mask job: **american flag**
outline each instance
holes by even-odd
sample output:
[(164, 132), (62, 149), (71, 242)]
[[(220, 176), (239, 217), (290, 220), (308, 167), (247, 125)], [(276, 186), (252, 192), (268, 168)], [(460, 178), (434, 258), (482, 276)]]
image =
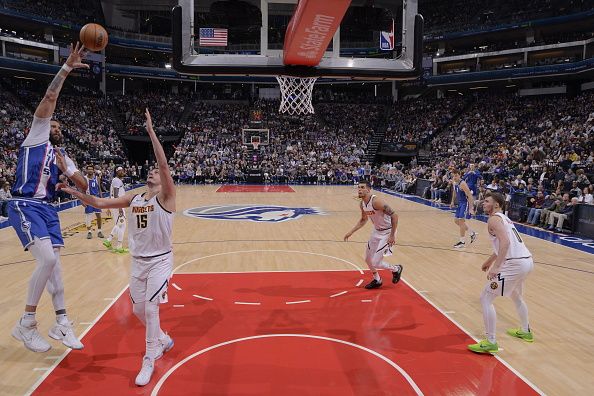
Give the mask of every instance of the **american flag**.
[(227, 46), (228, 33), (228, 29), (214, 28), (199, 28), (199, 46)]

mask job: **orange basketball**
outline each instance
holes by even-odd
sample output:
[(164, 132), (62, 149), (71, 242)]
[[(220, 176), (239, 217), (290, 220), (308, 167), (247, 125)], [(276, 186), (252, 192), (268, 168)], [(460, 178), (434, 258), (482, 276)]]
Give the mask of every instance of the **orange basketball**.
[(108, 42), (108, 36), (107, 32), (101, 25), (93, 23), (89, 23), (84, 25), (80, 32), (80, 40), (86, 49), (93, 51), (99, 51), (103, 49), (107, 46)]

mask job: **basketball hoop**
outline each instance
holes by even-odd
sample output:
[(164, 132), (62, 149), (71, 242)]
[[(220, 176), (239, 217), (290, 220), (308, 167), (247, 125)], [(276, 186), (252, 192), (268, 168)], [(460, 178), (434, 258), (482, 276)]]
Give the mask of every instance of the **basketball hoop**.
[(260, 136), (252, 136), (251, 139), (251, 143), (253, 147), (254, 151), (258, 151), (259, 146), (261, 143)]
[(281, 96), (281, 100), (279, 108), (279, 113), (287, 113), (291, 115), (310, 114), (314, 114), (314, 109), (312, 103), (312, 99), (313, 87), (318, 77), (297, 77), (282, 75), (278, 75), (276, 78), (280, 86)]

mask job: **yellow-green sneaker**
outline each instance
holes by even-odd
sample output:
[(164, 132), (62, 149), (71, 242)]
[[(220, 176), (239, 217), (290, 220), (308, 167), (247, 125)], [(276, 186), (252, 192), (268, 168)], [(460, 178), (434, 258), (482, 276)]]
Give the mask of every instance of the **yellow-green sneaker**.
[(478, 341), (480, 342), (476, 344), (472, 344), (468, 345), (468, 349), (473, 352), (478, 353), (486, 353), (493, 354), (499, 351), (498, 344), (496, 343), (492, 343), (485, 339)]
[(530, 343), (534, 342), (534, 337), (532, 332), (531, 331), (525, 332), (520, 328), (513, 328), (507, 330), (507, 334), (513, 337), (519, 338), (525, 341)]
[(130, 252), (129, 251), (127, 248), (125, 248), (121, 247), (123, 248), (117, 248), (113, 249), (113, 252), (122, 254), (126, 254)]
[(106, 248), (111, 250), (112, 249), (112, 245), (111, 241), (107, 240), (105, 240), (104, 239), (103, 244)]

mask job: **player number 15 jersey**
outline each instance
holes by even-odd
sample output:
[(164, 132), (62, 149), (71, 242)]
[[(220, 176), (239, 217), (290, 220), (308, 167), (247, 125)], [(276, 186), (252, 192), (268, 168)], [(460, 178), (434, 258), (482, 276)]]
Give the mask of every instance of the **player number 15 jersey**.
[(131, 217), (129, 225), (129, 249), (133, 257), (151, 257), (161, 255), (167, 253), (172, 250), (172, 227), (174, 214), (163, 208), (156, 195), (145, 201), (145, 194), (134, 196), (130, 205), (131, 209), (130, 213)]

